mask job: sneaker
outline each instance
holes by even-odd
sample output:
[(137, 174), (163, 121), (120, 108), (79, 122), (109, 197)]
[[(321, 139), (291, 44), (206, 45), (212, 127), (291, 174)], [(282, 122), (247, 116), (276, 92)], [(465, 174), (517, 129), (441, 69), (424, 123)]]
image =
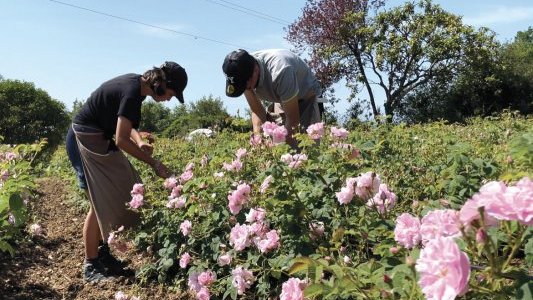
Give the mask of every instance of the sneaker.
[(84, 280), (88, 282), (98, 282), (111, 280), (114, 278), (112, 277), (107, 275), (103, 266), (98, 260), (90, 261), (85, 260), (83, 267), (83, 272)]
[(106, 244), (104, 244), (98, 247), (98, 258), (106, 270), (108, 274), (113, 275), (130, 277), (135, 275), (134, 271), (128, 268), (128, 263), (123, 261), (119, 260), (111, 254), (109, 246)]

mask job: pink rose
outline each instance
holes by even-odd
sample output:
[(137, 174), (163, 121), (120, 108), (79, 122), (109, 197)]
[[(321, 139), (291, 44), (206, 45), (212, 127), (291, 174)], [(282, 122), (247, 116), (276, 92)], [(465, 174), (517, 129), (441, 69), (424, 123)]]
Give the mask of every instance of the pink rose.
[(311, 139), (316, 140), (320, 139), (324, 134), (324, 123), (322, 122), (318, 122), (320, 123), (311, 124), (306, 130), (308, 134)]
[(186, 252), (182, 254), (180, 258), (179, 264), (181, 268), (186, 268), (188, 265), (191, 259), (191, 257), (188, 252)]
[(331, 130), (331, 136), (335, 138), (335, 139), (342, 140), (346, 139), (348, 135), (348, 131), (347, 130), (343, 128), (331, 127), (330, 132)]
[(130, 191), (131, 195), (138, 194), (144, 195), (144, 189), (143, 184), (137, 183), (135, 184), (134, 184), (131, 193)]
[(468, 289), (468, 282), (470, 274), (470, 263), (466, 254), (462, 252), (452, 238), (448, 237), (437, 237), (429, 241), (421, 251), (415, 267), (420, 274), (420, 278), (418, 282), (427, 299), (454, 299), (455, 297), (464, 295)]
[(192, 227), (192, 223), (188, 220), (184, 220), (180, 225), (180, 229), (183, 235), (186, 236), (189, 234)]
[(254, 283), (255, 279), (252, 272), (246, 269), (243, 269), (242, 266), (237, 266), (232, 272), (232, 285), (237, 289), (237, 293), (238, 295), (242, 295), (245, 293), (246, 289), (250, 288), (253, 283)]
[(227, 254), (223, 254), (218, 258), (218, 262), (219, 266), (223, 266), (228, 265), (231, 263), (232, 259), (231, 255)]
[(425, 216), (421, 219), (420, 233), (424, 244), (428, 241), (440, 236), (445, 237), (452, 237), (460, 235), (459, 224), (459, 212), (454, 210), (448, 209), (443, 209), (439, 210), (435, 210), (431, 211)]
[(198, 279), (198, 283), (203, 286), (208, 286), (214, 282), (216, 278), (216, 276), (214, 272), (207, 270), (209, 271), (205, 271), (199, 274)]
[(303, 290), (304, 290), (306, 286), (306, 282), (303, 280), (296, 278), (289, 278), (287, 281), (282, 284), (282, 291), (280, 296), (280, 300), (302, 300), (304, 299), (304, 295)]
[(420, 220), (413, 216), (408, 213), (404, 213), (396, 219), (396, 225), (394, 231), (395, 239), (398, 243), (406, 248), (410, 249), (417, 245), (421, 241), (420, 228)]

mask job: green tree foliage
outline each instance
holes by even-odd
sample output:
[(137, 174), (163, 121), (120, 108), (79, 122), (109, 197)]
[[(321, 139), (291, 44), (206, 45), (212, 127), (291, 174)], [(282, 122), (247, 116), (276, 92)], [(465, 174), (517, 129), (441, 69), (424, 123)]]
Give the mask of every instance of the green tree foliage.
[(198, 121), (198, 125), (202, 128), (213, 127), (219, 128), (223, 127), (226, 123), (229, 116), (223, 104), (223, 103), (219, 97), (215, 98), (211, 95), (207, 97), (204, 96), (196, 102), (190, 104), (190, 113), (193, 118)]
[(382, 10), (385, 1), (329, 0), (308, 0), (302, 16), (294, 23), (289, 26), (287, 39), (301, 51), (310, 50), (311, 57), (310, 64), (315, 70), (324, 85), (330, 85), (345, 77), (354, 95), (364, 88), (368, 94), (370, 105), (375, 118), (380, 114), (376, 104), (376, 89), (381, 89), (385, 96), (384, 103), (385, 115), (393, 117), (403, 99), (412, 92), (423, 87), (436, 78), (445, 81), (465, 66), (464, 58), (473, 58), (480, 59), (491, 54), (496, 45), (493, 35), (483, 28), (477, 31), (463, 24), (460, 17), (444, 11), (441, 7), (428, 1), (408, 2), (401, 6), (388, 10)]
[(467, 118), (474, 116), (488, 116), (500, 112), (505, 109), (517, 110), (524, 114), (530, 114), (533, 109), (533, 81), (532, 77), (533, 61), (533, 44), (532, 39), (533, 31), (531, 27), (527, 32), (518, 32), (514, 42), (502, 46), (489, 58), (481, 59), (468, 59), (464, 68), (448, 80), (441, 80), (437, 78), (428, 85), (417, 90), (403, 99), (399, 108), (399, 119), (411, 123), (424, 122), (441, 119), (453, 122), (463, 122)]
[(70, 122), (69, 115), (64, 105), (60, 102), (50, 97), (46, 91), (36, 88), (33, 83), (14, 80), (2, 80), (0, 83), (0, 112), (0, 136), (4, 137), (4, 143), (11, 144), (32, 143), (43, 138), (47, 138), (50, 146), (54, 147), (61, 142), (66, 132), (67, 127)]
[(519, 31), (516, 36), (514, 42), (504, 46), (502, 58), (505, 71), (502, 77), (507, 80), (511, 100), (522, 113), (533, 113), (533, 27), (529, 27), (527, 31)]
[(155, 133), (160, 133), (164, 131), (172, 122), (171, 115), (171, 110), (163, 105), (162, 103), (158, 103), (154, 101), (145, 101), (142, 106), (141, 110), (141, 114), (142, 118), (139, 128), (141, 131), (145, 131)]
[(179, 106), (172, 112), (170, 125), (163, 131), (163, 136), (167, 137), (182, 136), (186, 135), (191, 131), (200, 128), (211, 128), (216, 130), (220, 130), (227, 127), (231, 123), (231, 119), (224, 106), (221, 100), (211, 95), (207, 97), (205, 96), (197, 101), (186, 106)]
[(78, 114), (82, 107), (85, 102), (84, 100), (80, 100), (76, 99), (73, 103), (73, 107), (71, 112), (70, 114), (72, 119)]

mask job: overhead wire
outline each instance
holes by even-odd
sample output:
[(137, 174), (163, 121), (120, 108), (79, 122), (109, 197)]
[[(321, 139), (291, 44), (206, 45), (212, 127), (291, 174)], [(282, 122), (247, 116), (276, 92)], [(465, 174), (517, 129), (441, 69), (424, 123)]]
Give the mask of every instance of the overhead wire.
[[(290, 25), (290, 22), (261, 12), (251, 9), (245, 7), (235, 3), (229, 1), (223, 0), (216, 0), (218, 1), (210, 0), (205, 0), (205, 1), (219, 5), (230, 9), (238, 11), (263, 19), (283, 25)], [(225, 3), (229, 5), (222, 4)]]
[(191, 37), (195, 39), (199, 39), (220, 44), (226, 45), (243, 49), (249, 48), (241, 46), (231, 43), (202, 36), (193, 34), (164, 27), (143, 22), (111, 14), (96, 10), (64, 2), (57, 0), (50, 0), (48, 1), (67, 6), (105, 16), (145, 26), (162, 30), (167, 31), (178, 34)]

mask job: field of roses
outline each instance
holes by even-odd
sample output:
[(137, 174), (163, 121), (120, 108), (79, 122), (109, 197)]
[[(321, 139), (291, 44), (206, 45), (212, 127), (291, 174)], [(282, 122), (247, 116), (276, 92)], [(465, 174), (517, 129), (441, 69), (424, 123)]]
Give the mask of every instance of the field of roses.
[(28, 203), (30, 198), (34, 196), (35, 180), (37, 175), (34, 171), (34, 160), (46, 144), (45, 140), (34, 144), (10, 145), (4, 145), (0, 144), (0, 252), (7, 252), (14, 256), (15, 249), (14, 247), (21, 238), (24, 238), (24, 232), (35, 233), (39, 233), (41, 229), (38, 224), (28, 224), (31, 220), (28, 211)]
[(145, 182), (133, 185), (129, 207), (142, 213), (143, 221), (140, 228), (126, 233), (119, 228), (110, 236), (109, 243), (118, 251), (133, 247), (151, 257), (151, 262), (136, 273), (141, 282), (155, 279), (166, 284), (177, 292), (187, 290), (190, 296), (199, 299), (456, 299), (530, 299), (532, 291), (533, 239), (533, 119), (510, 114), (490, 119), (471, 119), (467, 125), (438, 123), (414, 126), (365, 123), (349, 130), (340, 127), (315, 124), (297, 137), (300, 151), (296, 152), (284, 143), (284, 128), (268, 122), (263, 127), (264, 135), (256, 136), (244, 133), (222, 132), (211, 138), (197, 137), (191, 141), (155, 139), (155, 155), (176, 173), (164, 182), (143, 165), (133, 161)]

